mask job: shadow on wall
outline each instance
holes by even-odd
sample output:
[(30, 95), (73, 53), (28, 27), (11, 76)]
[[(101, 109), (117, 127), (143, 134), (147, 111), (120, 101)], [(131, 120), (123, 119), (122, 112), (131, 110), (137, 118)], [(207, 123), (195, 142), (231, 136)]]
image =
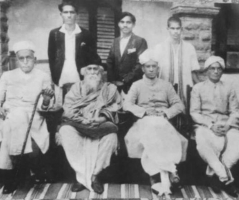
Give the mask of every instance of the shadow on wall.
[(8, 34), (10, 39), (9, 44), (9, 50), (11, 51), (14, 43), (20, 40), (31, 40), (36, 46), (36, 57), (39, 59), (48, 59), (47, 52), (48, 40), (48, 36), (51, 29), (56, 28), (60, 26), (62, 22), (58, 8), (58, 4), (62, 1), (58, 0), (16, 0), (12, 0), (11, 5), (8, 12), (8, 23), (9, 27)]
[(134, 29), (134, 33), (146, 39), (146, 40), (148, 44), (149, 48), (153, 47), (157, 44), (163, 42), (168, 36), (167, 25), (167, 21), (170, 16), (171, 16), (170, 11), (171, 6), (172, 8), (172, 2), (150, 2), (122, 0), (122, 11), (126, 11), (130, 12), (135, 15), (136, 19), (136, 25)]

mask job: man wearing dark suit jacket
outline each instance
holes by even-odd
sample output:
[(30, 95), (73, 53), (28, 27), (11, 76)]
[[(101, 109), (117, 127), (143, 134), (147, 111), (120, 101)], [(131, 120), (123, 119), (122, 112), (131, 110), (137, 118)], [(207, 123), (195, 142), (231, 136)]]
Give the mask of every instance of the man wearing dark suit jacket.
[(118, 25), (120, 29), (120, 37), (116, 38), (110, 51), (109, 55), (107, 59), (107, 68), (108, 81), (113, 83), (117, 85), (118, 87), (122, 88), (125, 93), (127, 93), (130, 87), (133, 82), (142, 78), (142, 70), (141, 70), (138, 58), (140, 54), (144, 52), (147, 48), (147, 43), (145, 39), (140, 37), (136, 35), (132, 32), (135, 25), (136, 20), (135, 16), (128, 12), (123, 12), (120, 17)]
[(90, 32), (83, 28), (79, 27), (76, 23), (77, 12), (77, 8), (73, 1), (65, 1), (58, 6), (61, 13), (60, 14), (63, 20), (63, 25), (60, 27), (52, 30), (49, 36), (48, 51), (49, 63), (52, 79), (56, 87), (60, 91), (56, 91), (57, 103), (62, 104), (62, 88), (70, 85), (80, 80), (80, 69), (88, 65), (93, 59), (99, 65), (101, 61), (99, 57), (96, 52), (96, 45), (95, 41)]

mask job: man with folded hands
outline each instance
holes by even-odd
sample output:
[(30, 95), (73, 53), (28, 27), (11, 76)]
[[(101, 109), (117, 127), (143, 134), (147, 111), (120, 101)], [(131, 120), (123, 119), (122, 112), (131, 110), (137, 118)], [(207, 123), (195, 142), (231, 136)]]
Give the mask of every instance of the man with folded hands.
[(233, 183), (233, 178), (230, 170), (234, 164), (239, 160), (239, 150), (238, 145), (239, 141), (238, 120), (238, 114), (239, 108), (237, 98), (234, 90), (231, 84), (220, 80), (225, 68), (224, 60), (220, 57), (216, 56), (211, 56), (206, 60), (204, 68), (208, 78), (206, 81), (196, 84), (193, 88), (191, 95), (191, 102), (190, 113), (194, 122), (196, 123), (196, 137), (197, 149), (201, 157), (208, 165), (206, 173), (209, 177), (212, 189), (218, 194), (222, 188), (229, 194), (237, 198), (237, 191)]
[(99, 173), (105, 168), (110, 165), (110, 161), (112, 154), (117, 150), (117, 136), (116, 134), (118, 129), (116, 125), (118, 119), (116, 113), (121, 107), (121, 98), (115, 85), (103, 81), (102, 76), (104, 71), (103, 68), (96, 63), (92, 63), (81, 70), (81, 74), (84, 76), (84, 80), (74, 84), (65, 97), (65, 101), (63, 106), (64, 110), (61, 127), (60, 127), (59, 131), (61, 142), (69, 162), (76, 174), (76, 181), (72, 187), (72, 192), (80, 191), (86, 188), (99, 194), (103, 193), (104, 189), (103, 185), (98, 178)]
[[(150, 176), (151, 185), (153, 190), (157, 192), (160, 196), (164, 194), (167, 198), (171, 192), (170, 187), (174, 184), (178, 184), (180, 179), (177, 173), (176, 164), (185, 159), (187, 146), (187, 141), (183, 136), (179, 134), (169, 121), (171, 119), (184, 111), (184, 107), (179, 97), (174, 90), (173, 86), (168, 82), (158, 78), (159, 71), (160, 69), (156, 58), (155, 58), (150, 50), (147, 50), (139, 56), (139, 60), (142, 65), (142, 68), (144, 75), (142, 79), (133, 83), (127, 95), (124, 105), (124, 109), (131, 112), (138, 118), (137, 120), (130, 129), (125, 137), (126, 145), (129, 157), (134, 158), (141, 158), (142, 167)], [(162, 182), (158, 182), (160, 176)]]

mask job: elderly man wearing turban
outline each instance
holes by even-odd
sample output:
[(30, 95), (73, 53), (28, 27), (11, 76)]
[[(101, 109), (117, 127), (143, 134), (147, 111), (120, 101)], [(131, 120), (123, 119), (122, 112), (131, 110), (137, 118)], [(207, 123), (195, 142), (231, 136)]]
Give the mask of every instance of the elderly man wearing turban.
[[(187, 140), (176, 131), (174, 127), (170, 124), (169, 120), (184, 111), (184, 107), (179, 97), (170, 83), (158, 78), (159, 70), (160, 70), (158, 65), (150, 50), (147, 50), (139, 56), (139, 60), (142, 65), (142, 69), (144, 73), (143, 79), (133, 83), (125, 100), (124, 109), (134, 114), (138, 119), (129, 130), (125, 138), (126, 145), (129, 157), (134, 158), (141, 158), (142, 167), (150, 176), (152, 187), (155, 190), (161, 195), (167, 195), (171, 193), (170, 188), (172, 183), (179, 183), (179, 178), (177, 174), (176, 164), (185, 159), (187, 146)], [(161, 183), (157, 182), (161, 176)]]
[(64, 111), (61, 127), (59, 131), (62, 145), (66, 154), (66, 156), (71, 166), (76, 173), (76, 178), (77, 182), (72, 186), (72, 191), (76, 192), (82, 190), (86, 187), (90, 190), (100, 194), (105, 190), (98, 178), (99, 173), (110, 164), (111, 155), (116, 151), (117, 145), (117, 134), (116, 136), (117, 128), (116, 124), (117, 122), (117, 112), (121, 107), (121, 98), (115, 85), (103, 81), (102, 75), (104, 71), (102, 67), (94, 63), (89, 65), (81, 70), (81, 74), (84, 76), (84, 80), (74, 84), (68, 93), (67, 93), (63, 107)]
[(191, 95), (191, 104), (190, 113), (194, 122), (196, 123), (196, 137), (197, 149), (200, 155), (208, 165), (206, 174), (210, 177), (212, 189), (216, 192), (220, 192), (222, 188), (228, 193), (233, 196), (237, 196), (237, 192), (232, 184), (233, 178), (230, 172), (230, 168), (239, 160), (239, 150), (238, 146), (239, 140), (239, 133), (237, 125), (238, 104), (235, 92), (231, 84), (228, 84), (220, 80), (223, 73), (223, 69), (226, 67), (223, 59), (217, 56), (211, 56), (205, 63), (205, 68), (208, 78), (207, 80), (194, 86)]
[[(0, 111), (1, 118), (0, 135), (1, 146), (0, 153), (0, 168), (5, 177), (5, 185), (2, 193), (10, 193), (15, 189), (16, 185), (13, 179), (13, 169), (15, 168), (14, 161), (16, 161), (21, 153), (27, 130), (30, 119), (36, 99), (39, 93), (43, 91), (43, 98), (40, 99), (38, 109), (47, 110), (50, 104), (50, 100), (54, 94), (51, 88), (51, 80), (49, 75), (42, 71), (34, 68), (35, 60), (34, 54), (35, 50), (34, 45), (28, 41), (22, 41), (15, 44), (13, 48), (16, 54), (18, 68), (8, 72), (4, 72), (0, 80), (0, 100), (1, 104)], [(30, 131), (30, 134), (26, 141), (26, 145), (24, 153), (27, 158), (31, 158), (30, 167), (32, 171), (37, 173), (41, 162), (39, 160), (37, 156), (47, 151), (49, 146), (49, 135), (44, 118), (36, 111)]]

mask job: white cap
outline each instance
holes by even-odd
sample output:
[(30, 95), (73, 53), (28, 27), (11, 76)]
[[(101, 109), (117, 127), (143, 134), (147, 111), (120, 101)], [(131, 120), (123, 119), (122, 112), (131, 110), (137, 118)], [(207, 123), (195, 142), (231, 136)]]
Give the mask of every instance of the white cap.
[(16, 53), (21, 50), (33, 50), (31, 51), (35, 52), (35, 48), (34, 44), (30, 41), (21, 41), (19, 42), (18, 42), (13, 45), (13, 49), (15, 53)]
[[(80, 72), (82, 76), (85, 76), (85, 71), (88, 66), (91, 66), (89, 65), (80, 69), (82, 70)], [(98, 66), (100, 71), (103, 72), (104, 70), (104, 68), (102, 66), (98, 65), (96, 66)], [(94, 65), (96, 64), (91, 64)]]
[(158, 63), (157, 59), (154, 52), (150, 49), (148, 49), (144, 51), (139, 57), (139, 61), (142, 66), (144, 64), (151, 60)]
[(204, 70), (208, 69), (210, 66), (211, 65), (214, 63), (218, 62), (224, 70), (225, 68), (225, 63), (223, 59), (224, 58), (222, 58), (218, 56), (210, 56), (206, 61), (204, 65)]

